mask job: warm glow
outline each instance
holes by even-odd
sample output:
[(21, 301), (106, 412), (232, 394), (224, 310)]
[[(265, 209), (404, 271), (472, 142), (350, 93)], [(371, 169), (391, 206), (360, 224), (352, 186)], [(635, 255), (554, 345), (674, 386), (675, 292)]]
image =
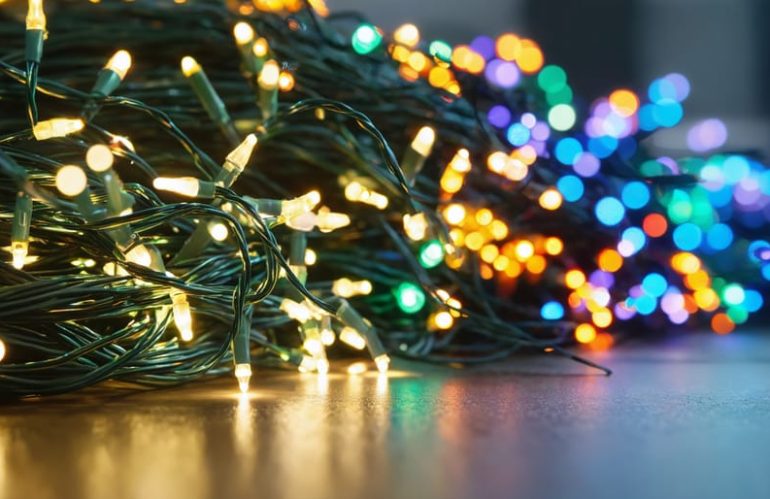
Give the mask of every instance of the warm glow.
[(553, 188), (549, 188), (542, 192), (539, 198), (539, 203), (542, 208), (553, 211), (559, 208), (562, 204), (563, 199), (559, 191)]
[(43, 8), (43, 0), (29, 0), (28, 5), (28, 10), (26, 18), (26, 30), (40, 30), (45, 31), (46, 27), (46, 19)]
[(420, 156), (425, 157), (429, 156), (436, 138), (434, 129), (428, 126), (423, 126), (418, 132), (411, 144), (411, 148), (417, 152)]
[(277, 62), (273, 59), (266, 61), (259, 75), (258, 82), (261, 89), (266, 90), (273, 90), (277, 88), (280, 75), (280, 68)]
[(77, 132), (81, 130), (85, 127), (84, 121), (80, 119), (58, 118), (54, 118), (49, 120), (41, 121), (34, 125), (33, 130), (34, 137), (39, 141), (66, 136)]
[(623, 264), (623, 257), (615, 249), (606, 249), (601, 251), (598, 257), (598, 264), (600, 269), (607, 272), (615, 272), (621, 268)]
[(545, 241), (544, 246), (545, 252), (550, 255), (558, 255), (562, 253), (564, 246), (562, 240), (557, 237), (548, 237)]
[(87, 178), (85, 172), (79, 166), (71, 165), (65, 165), (60, 168), (56, 175), (55, 183), (57, 188), (63, 195), (72, 197), (76, 196), (84, 191), (87, 185)]
[(452, 225), (458, 225), (462, 223), (466, 217), (466, 210), (464, 206), (458, 203), (453, 203), (446, 207), (446, 208), (443, 212), (443, 216), (448, 223)]
[(502, 59), (508, 61), (513, 61), (517, 59), (521, 51), (521, 40), (515, 34), (510, 33), (499, 36), (496, 42), (496, 51), (498, 56)]
[(181, 61), (181, 69), (183, 73), (186, 77), (189, 77), (196, 73), (201, 72), (201, 67), (193, 57), (189, 56), (184, 56)]
[(527, 240), (522, 240), (517, 243), (514, 250), (516, 259), (521, 262), (525, 262), (534, 255), (535, 249), (533, 243)]
[(282, 71), (279, 76), (278, 85), (279, 89), (283, 92), (288, 92), (294, 89), (295, 81), (293, 74), (286, 71)]
[(114, 160), (114, 156), (110, 148), (103, 144), (96, 144), (89, 148), (86, 154), (86, 163), (90, 169), (96, 172), (104, 172), (112, 167)]
[(132, 59), (130, 53), (125, 50), (119, 50), (113, 55), (105, 66), (105, 69), (115, 72), (122, 81), (124, 79), (126, 74), (130, 68), (132, 63)]
[(195, 197), (198, 195), (200, 187), (200, 181), (193, 177), (179, 177), (175, 178), (163, 177), (158, 177), (153, 180), (153, 185), (155, 189), (177, 193), (177, 194), (190, 197)]
[(255, 34), (253, 29), (248, 23), (244, 22), (239, 22), (233, 27), (233, 32), (236, 43), (240, 46), (244, 46), (249, 43), (253, 41)]
[(613, 110), (619, 115), (627, 118), (633, 115), (639, 109), (639, 100), (635, 93), (626, 89), (620, 89), (611, 93), (609, 97), (609, 103)]
[(413, 24), (406, 23), (396, 29), (393, 35), (394, 40), (398, 43), (411, 48), (415, 47), (419, 43), (420, 37), (418, 28)]
[(597, 334), (596, 330), (592, 325), (588, 324), (581, 324), (577, 326), (574, 333), (576, 341), (584, 344), (591, 343), (595, 339)]
[(568, 288), (572, 289), (576, 289), (581, 287), (586, 281), (585, 275), (582, 271), (575, 269), (566, 272), (565, 277), (565, 284)]
[(357, 350), (363, 350), (366, 346), (366, 342), (363, 336), (359, 332), (352, 328), (346, 326), (340, 331), (339, 336), (339, 340), (344, 343)]

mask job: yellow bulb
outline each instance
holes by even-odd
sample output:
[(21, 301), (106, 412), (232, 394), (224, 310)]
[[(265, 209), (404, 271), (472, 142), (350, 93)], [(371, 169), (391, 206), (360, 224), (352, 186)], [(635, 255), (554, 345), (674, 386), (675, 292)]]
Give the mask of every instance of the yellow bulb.
[(576, 289), (581, 287), (586, 281), (585, 275), (582, 271), (575, 269), (566, 272), (565, 277), (565, 283), (568, 288), (572, 289)]
[(185, 293), (174, 288), (171, 293), (173, 316), (176, 327), (180, 334), (182, 341), (188, 342), (193, 339), (192, 318), (189, 304)]
[(0, 340), (0, 360), (1, 362), (4, 358), (6, 354), (6, 348), (5, 344), (1, 338)]
[(481, 249), (485, 242), (486, 242), (484, 236), (480, 232), (474, 231), (465, 236), (465, 244), (467, 248), (473, 251), (477, 251)]
[(46, 28), (46, 19), (43, 8), (43, 0), (29, 0), (28, 5), (28, 12), (26, 18), (26, 30), (40, 30), (44, 31)]
[(492, 223), (494, 219), (494, 215), (493, 215), (492, 211), (486, 208), (482, 208), (476, 212), (475, 217), (477, 223), (481, 226), (486, 226)]
[(436, 329), (443, 330), (447, 330), (451, 328), (454, 323), (454, 319), (452, 315), (447, 311), (440, 311), (433, 315), (432, 320), (433, 325)]
[(418, 28), (413, 24), (406, 23), (397, 28), (393, 35), (394, 40), (398, 43), (411, 48), (415, 47), (419, 43), (420, 37)]
[(424, 213), (419, 213), (414, 215), (406, 214), (403, 217), (403, 223), (404, 231), (409, 238), (415, 241), (419, 241), (425, 238), (428, 228), (428, 223)]
[(420, 156), (425, 157), (430, 155), (435, 139), (435, 133), (434, 129), (428, 126), (423, 126), (418, 132), (411, 144), (411, 148), (417, 152)]
[(559, 255), (563, 250), (563, 244), (562, 240), (557, 237), (548, 237), (545, 241), (544, 245), (546, 253), (550, 255)]
[(549, 188), (543, 191), (539, 199), (540, 206), (547, 210), (555, 210), (559, 208), (562, 204), (563, 199), (561, 194), (555, 188)]
[(235, 24), (233, 30), (233, 34), (237, 45), (244, 46), (252, 42), (254, 38), (255, 34), (253, 29), (248, 23), (244, 22), (239, 22)]
[(595, 329), (592, 325), (588, 324), (581, 324), (576, 327), (574, 334), (577, 341), (584, 344), (591, 343), (595, 339), (597, 334)]
[(500, 220), (494, 220), (490, 226), (490, 232), (492, 236), (495, 240), (500, 241), (506, 238), (509, 234), (509, 230), (506, 224)]
[(79, 131), (85, 127), (84, 121), (80, 119), (57, 118), (38, 122), (33, 128), (33, 136), (39, 141), (66, 136)]
[(239, 388), (241, 393), (247, 393), (249, 389), (250, 380), (252, 375), (251, 365), (247, 363), (239, 363), (235, 365), (235, 370), (234, 374), (238, 382)]
[(103, 144), (98, 144), (90, 147), (86, 154), (86, 163), (90, 169), (96, 172), (103, 172), (112, 167), (114, 160), (114, 156), (110, 148)]
[(269, 44), (265, 38), (260, 37), (255, 43), (252, 50), (253, 54), (260, 59), (266, 57), (269, 51)]
[(535, 249), (533, 243), (527, 240), (522, 240), (516, 245), (515, 250), (515, 254), (517, 261), (524, 262), (531, 258), (534, 254)]
[(464, 206), (458, 203), (453, 203), (446, 207), (443, 213), (445, 220), (450, 224), (455, 225), (459, 225), (465, 220), (466, 216), (466, 210)]
[(597, 327), (601, 328), (605, 328), (611, 325), (613, 320), (613, 315), (607, 308), (601, 308), (592, 313), (592, 320)]
[(258, 77), (258, 83), (261, 89), (266, 90), (274, 90), (277, 88), (280, 75), (280, 68), (277, 62), (273, 59), (266, 61)]
[(12, 266), (20, 271), (24, 266), (28, 252), (28, 241), (13, 241), (11, 246), (12, 262)]
[(499, 248), (493, 244), (487, 244), (481, 248), (480, 255), (483, 261), (488, 263), (492, 263), (499, 254)]
[(310, 266), (315, 264), (317, 261), (317, 255), (315, 251), (309, 248), (307, 248), (305, 252), (305, 254), (304, 261), (306, 266)]
[(79, 166), (71, 165), (65, 165), (59, 169), (56, 175), (55, 184), (57, 188), (63, 195), (72, 197), (76, 196), (84, 191), (87, 185), (87, 178), (85, 172)]
[(374, 360), (378, 370), (381, 373), (385, 373), (389, 370), (390, 358), (387, 354), (379, 354)]
[(317, 191), (313, 190), (299, 197), (292, 199), (283, 201), (281, 204), (281, 216), (285, 219), (290, 220), (310, 212), (314, 209), (321, 200), (320, 193)]
[(440, 185), (443, 191), (452, 194), (459, 192), (462, 188), (464, 182), (464, 178), (462, 174), (458, 173), (450, 168), (447, 168), (444, 172), (440, 180)]
[(181, 69), (183, 73), (187, 78), (201, 71), (201, 67), (193, 57), (189, 56), (184, 56), (181, 61)]
[(355, 349), (359, 350), (363, 350), (366, 346), (366, 342), (363, 336), (359, 332), (352, 328), (345, 326), (341, 331), (339, 335), (340, 341), (350, 346)]
[(180, 177), (174, 178), (162, 177), (158, 177), (153, 180), (153, 185), (155, 189), (177, 193), (177, 194), (190, 197), (195, 197), (198, 195), (200, 187), (200, 182), (197, 178), (191, 177)]
[(214, 240), (221, 242), (227, 239), (229, 231), (226, 225), (222, 223), (216, 222), (218, 223), (209, 223), (208, 228), (209, 233)]
[(347, 371), (348, 375), (359, 375), (365, 373), (367, 369), (366, 363), (362, 362), (354, 362), (348, 366)]
[(289, 92), (294, 88), (295, 82), (294, 76), (290, 72), (282, 71), (279, 76), (278, 85), (279, 89), (283, 92)]
[(125, 77), (132, 64), (132, 58), (129, 52), (125, 50), (119, 50), (113, 55), (105, 66), (105, 68), (114, 72), (118, 75), (122, 81)]
[(469, 152), (467, 149), (462, 148), (457, 151), (450, 162), (449, 165), (450, 168), (459, 173), (466, 173), (471, 170), (471, 166)]

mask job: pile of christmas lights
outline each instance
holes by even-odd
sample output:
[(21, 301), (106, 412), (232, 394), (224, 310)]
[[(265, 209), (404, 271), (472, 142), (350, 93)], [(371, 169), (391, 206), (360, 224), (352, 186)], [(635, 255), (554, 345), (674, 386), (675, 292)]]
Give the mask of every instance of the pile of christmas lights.
[[(333, 16), (321, 1), (231, 1), (60, 3), (44, 12), (42, 0), (30, 0), (25, 29), (9, 12), (0, 23), (7, 44), (0, 65), (0, 175), (0, 236), (10, 242), (8, 264), (0, 264), (0, 393), (16, 396), (67, 392), (110, 379), (159, 387), (232, 371), (245, 391), (255, 365), (294, 366), (304, 372), (328, 373), (330, 356), (353, 358), (349, 373), (366, 371), (356, 352), (366, 350), (379, 372), (387, 371), (392, 356), (448, 363), (473, 363), (503, 359), (522, 349), (549, 351), (604, 370), (563, 346), (573, 340), (599, 351), (612, 345), (611, 327), (621, 319), (627, 331), (664, 313), (673, 324), (697, 323), (699, 311), (710, 316), (713, 329), (724, 334), (762, 307), (762, 294), (749, 286), (770, 275), (770, 244), (756, 237), (768, 224), (770, 177), (757, 160), (738, 154), (679, 159), (646, 157), (640, 140), (657, 128), (677, 125), (689, 88), (685, 78), (671, 74), (651, 84), (648, 104), (628, 89), (619, 90), (591, 105), (582, 130), (565, 72), (547, 64), (536, 42), (508, 34), (453, 48), (443, 41), (422, 42), (417, 27), (405, 24), (391, 36), (351, 15)], [(719, 123), (704, 122), (690, 133), (694, 150), (709, 151), (725, 140)]]

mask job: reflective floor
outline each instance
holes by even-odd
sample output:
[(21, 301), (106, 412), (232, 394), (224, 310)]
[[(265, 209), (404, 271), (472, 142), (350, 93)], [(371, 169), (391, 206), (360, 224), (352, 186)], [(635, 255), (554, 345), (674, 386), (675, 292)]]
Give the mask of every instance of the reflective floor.
[(250, 397), (239, 397), (230, 378), (165, 391), (104, 393), (98, 392), (0, 406), (0, 498), (303, 498), (393, 497), (404, 498), (697, 498), (770, 498), (770, 334), (721, 337), (694, 335), (663, 345), (620, 349), (600, 360), (616, 370), (610, 379), (555, 357), (524, 359), (512, 366), (474, 371), (421, 370), (407, 374), (404, 368), (388, 378), (366, 375), (330, 374), (327, 378), (283, 372), (258, 372)]

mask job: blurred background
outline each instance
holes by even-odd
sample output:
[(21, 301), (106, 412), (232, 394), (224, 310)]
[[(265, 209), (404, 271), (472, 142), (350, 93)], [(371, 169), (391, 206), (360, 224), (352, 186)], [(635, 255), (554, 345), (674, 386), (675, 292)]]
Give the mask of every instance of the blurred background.
[(653, 78), (672, 72), (683, 73), (690, 81), (693, 90), (685, 104), (685, 120), (676, 128), (655, 133), (654, 145), (664, 150), (686, 150), (686, 131), (694, 122), (711, 117), (721, 118), (729, 132), (726, 149), (759, 149), (770, 156), (770, 57), (770, 0), (478, 0), (326, 0), (332, 11), (354, 10), (364, 13), (370, 21), (389, 32), (404, 22), (416, 23), (426, 40), (442, 39), (451, 43), (467, 43), (480, 34), (493, 36), (509, 31), (532, 38), (542, 46), (547, 62), (565, 67), (574, 90), (589, 101), (618, 87), (628, 87), (643, 92)]

